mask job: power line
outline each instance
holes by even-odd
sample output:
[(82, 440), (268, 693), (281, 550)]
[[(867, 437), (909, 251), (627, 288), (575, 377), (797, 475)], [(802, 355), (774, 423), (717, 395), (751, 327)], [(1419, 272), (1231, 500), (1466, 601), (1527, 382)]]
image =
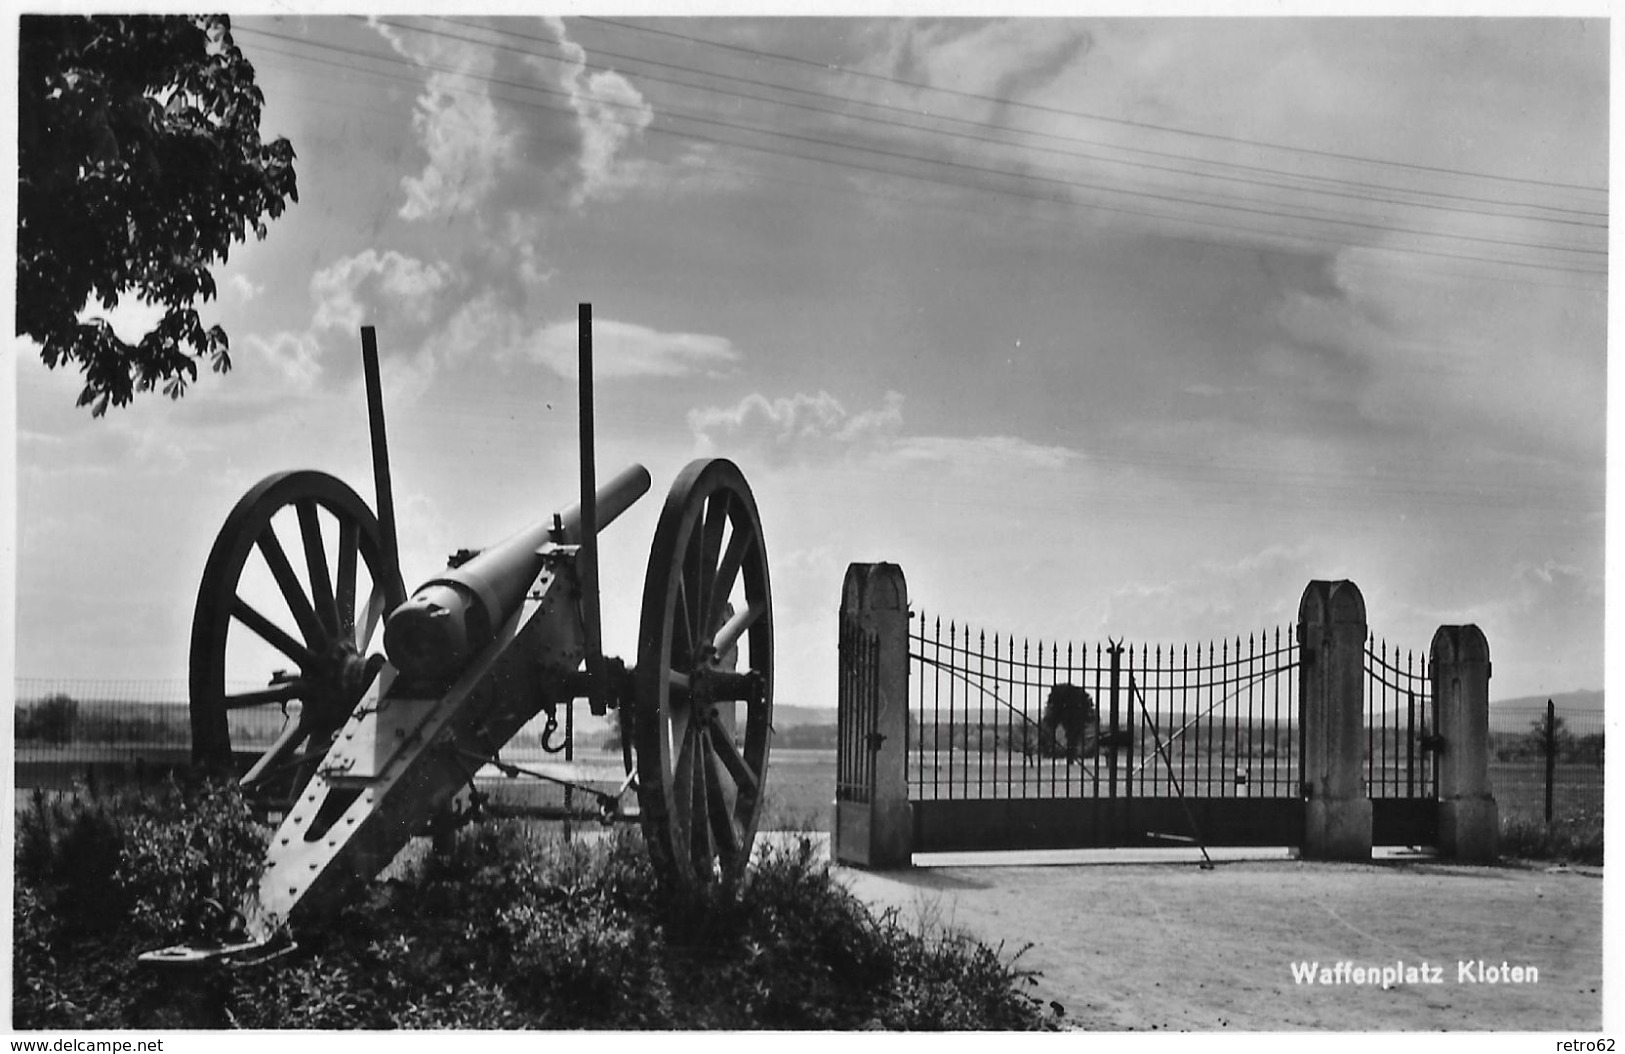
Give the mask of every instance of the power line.
[[(1226, 210), (1277, 219), (1297, 220), (1424, 237), (1442, 238), (1508, 247), (1603, 256), (1607, 251), (1454, 233), (1432, 231), (1334, 216), (1323, 216), (1190, 198), (1033, 173), (1025, 174), (966, 162), (920, 155), (732, 122), (670, 110), (668, 118), (810, 145), (852, 151), (900, 161), (932, 165), (1000, 178), (1022, 180), (1076, 190), (1090, 190), (1165, 203)], [(465, 71), (419, 61), (417, 67), (539, 94), (573, 98), (572, 92)], [(252, 32), (313, 47), (409, 65), (404, 59), (316, 41), (304, 41), (260, 29)], [(1211, 225), (1211, 221), (1116, 207), (1093, 202), (1079, 202), (1080, 207)], [(684, 131), (688, 137), (752, 150), (762, 148)], [(611, 108), (623, 110), (638, 108), (622, 100), (590, 96), (594, 101)], [(768, 150), (795, 158), (834, 164), (851, 164), (838, 159)], [(857, 165), (868, 170), (894, 175), (911, 175), (888, 169)], [(420, 30), (433, 36), (449, 36), (433, 29)], [(963, 186), (954, 181), (933, 180)], [(1578, 273), (1597, 273), (1582, 268)]]
[[(1004, 219), (1001, 212), (899, 193), (888, 193), (843, 182), (834, 185), (733, 167), (732, 172), (750, 180), (811, 189), (818, 192), (909, 203), (912, 207), (945, 211), (958, 214)], [(255, 44), (255, 52), (293, 59), (303, 63), (421, 86), (422, 78), (380, 70), (362, 69), (351, 64)], [(828, 162), (871, 172), (942, 184), (1002, 196), (1016, 196), (1042, 204), (1071, 209), (1090, 207), (1068, 199), (1002, 190), (867, 167)], [(1448, 274), (1527, 287), (1562, 289), (1595, 289), (1588, 285), (1536, 281), (1525, 275), (1514, 277), (1451, 268), (1415, 267), (1410, 268), (1422, 274)], [(1199, 220), (1188, 221), (1196, 224), (1309, 246), (1339, 246), (1346, 244), (1325, 237), (1287, 232), (1268, 232)], [(1400, 249), (1393, 251), (1412, 256), (1424, 255), (1436, 258), (1585, 274), (1605, 274), (1589, 270), (1560, 269), (1493, 258)], [(1205, 246), (1235, 244), (1153, 230), (1147, 235), (1156, 239)], [(299, 96), (328, 107), (336, 106), (371, 113), (387, 112), (374, 107), (366, 107), (349, 100), (336, 102), (331, 97)], [(803, 156), (716, 139), (700, 138), (702, 142), (797, 159)], [(562, 108), (501, 97), (504, 101), (519, 107), (566, 115)], [(655, 127), (652, 133), (687, 141), (696, 138), (677, 131)], [(1346, 261), (1349, 266), (1371, 269), (1378, 265), (1356, 259)], [(472, 97), (487, 98), (485, 94), (468, 89), (445, 89)], [(1151, 213), (1133, 214), (1184, 222), (1174, 217)], [(563, 138), (546, 136), (543, 141), (564, 144)], [(1381, 269), (1391, 270), (1394, 264), (1384, 263)]]
[(1001, 105), (1143, 129), (1373, 165), (1378, 165), (1503, 182), (1591, 192), (1606, 192), (1606, 187), (1522, 178), (1348, 154), (1163, 125), (1032, 103), (1024, 103), (983, 94), (933, 86), (890, 76), (815, 61), (798, 56), (766, 51), (597, 16), (577, 16), (583, 21), (627, 29), (749, 55), (808, 66), (829, 73), (837, 73)]
[[(1606, 220), (1607, 213), (1532, 202), (1521, 202), (1351, 180), (1104, 142), (1088, 138), (1005, 126), (946, 114), (934, 114), (928, 119), (1031, 137), (1098, 146), (1124, 152), (1325, 184), (1515, 208), (1537, 209)], [(1025, 149), (1138, 168), (1281, 189), (1406, 206), (1604, 229), (1607, 225), (1549, 217), (1540, 217), (1381, 197), (1163, 166), (1065, 149), (1028, 144)], [(639, 79), (847, 119), (999, 145), (1011, 145), (1008, 139), (953, 132), (902, 121), (776, 99), (639, 72)], [(910, 108), (781, 84), (594, 48), (593, 58), (617, 59), (786, 93), (915, 116)], [(442, 16), (428, 16), (434, 21), (560, 48), (552, 38), (463, 22)], [(476, 43), (534, 56), (526, 49), (476, 38), (446, 34), (447, 38)], [(431, 32), (421, 27), (379, 18), (379, 23), (410, 31)]]
[[(900, 171), (835, 157), (804, 154), (687, 131), (651, 126), (653, 133), (776, 156), (949, 186), (1104, 212), (1196, 225), (1256, 236), (1340, 245), (1344, 243), (1321, 236), (1240, 226), (1192, 216), (1157, 212), (957, 180), (916, 172)], [(383, 54), (241, 26), (237, 31), (415, 69), (423, 69), (528, 92), (570, 98), (569, 92), (426, 63), (413, 62), (391, 54)], [(844, 149), (892, 155), (899, 159), (977, 171), (1009, 179), (1034, 179), (1089, 190), (1093, 186), (1047, 177), (1036, 177), (959, 163), (798, 136), (711, 119), (675, 114), (676, 119), (780, 138), (800, 139)], [(1440, 258), (1587, 275), (1604, 274), (1594, 269), (1408, 247), (1386, 247), (1391, 251)], [(1380, 225), (1256, 209), (1242, 209), (1259, 215), (1332, 224), (1349, 223), (1391, 233), (1410, 233), (1428, 237), (1454, 237), (1505, 245), (1575, 252), (1592, 252), (1555, 246), (1545, 246), (1422, 231), (1409, 231)], [(1160, 197), (1175, 203), (1210, 208), (1239, 208), (1202, 201), (1102, 187), (1108, 192), (1138, 196)], [(504, 98), (507, 103), (554, 113), (574, 114), (573, 110)], [(594, 99), (610, 107), (625, 109), (632, 105), (613, 99)], [(347, 70), (356, 68), (347, 64), (327, 63)], [(321, 62), (307, 56), (298, 56), (304, 61)]]

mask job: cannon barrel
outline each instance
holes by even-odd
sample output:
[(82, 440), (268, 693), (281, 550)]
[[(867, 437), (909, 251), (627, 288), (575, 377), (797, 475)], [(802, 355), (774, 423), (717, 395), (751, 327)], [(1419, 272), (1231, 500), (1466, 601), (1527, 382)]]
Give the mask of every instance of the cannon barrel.
[[(386, 654), (398, 670), (415, 677), (448, 678), (462, 669), (472, 656), (492, 640), (497, 629), (518, 610), (541, 567), (543, 547), (549, 543), (578, 546), (583, 541), (580, 504), (531, 525), (423, 584), (385, 619), (384, 644)], [(602, 530), (643, 495), (651, 485), (650, 475), (643, 466), (634, 464), (596, 490), (598, 530)]]

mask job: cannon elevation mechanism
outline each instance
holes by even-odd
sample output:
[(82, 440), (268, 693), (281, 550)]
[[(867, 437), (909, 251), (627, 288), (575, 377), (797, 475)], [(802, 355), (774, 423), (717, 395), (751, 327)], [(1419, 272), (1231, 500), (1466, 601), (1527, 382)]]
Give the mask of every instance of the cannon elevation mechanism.
[[(597, 487), (592, 455), (590, 306), (581, 305), (581, 500), (478, 552), (459, 551), (444, 570), (407, 595), (399, 570), (374, 333), (362, 329), (378, 512), (347, 485), (320, 471), (277, 472), (250, 489), (228, 514), (205, 564), (191, 637), (190, 688), (194, 764), (236, 775), (249, 798), (280, 820), (264, 857), (258, 888), (239, 909), (241, 929), (222, 945), (168, 947), (141, 957), (148, 964), (249, 963), (273, 957), (289, 945), (289, 929), (379, 874), (415, 834), (464, 814), (453, 811), (485, 765), (579, 788), (599, 801), (604, 818), (628, 814), (631, 796), (653, 863), (674, 887), (693, 887), (734, 879), (747, 864), (761, 812), (770, 746), (773, 687), (773, 618), (767, 561), (757, 506), (741, 471), (726, 459), (695, 460), (678, 475), (662, 507), (649, 555), (634, 664), (602, 654), (597, 583), (597, 534), (647, 492), (651, 476), (636, 464)], [(507, 763), (499, 753), (534, 717), (547, 720), (543, 746), (551, 752), (557, 709), (581, 699), (620, 722), (624, 779), (585, 785), (578, 766)], [(234, 745), (255, 718), (278, 720), (281, 728), (269, 747), (253, 754)]]

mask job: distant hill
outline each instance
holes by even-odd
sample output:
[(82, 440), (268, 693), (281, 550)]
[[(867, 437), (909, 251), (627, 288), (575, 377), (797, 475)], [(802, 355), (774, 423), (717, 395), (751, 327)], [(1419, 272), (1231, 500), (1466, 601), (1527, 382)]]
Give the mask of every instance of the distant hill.
[(1563, 709), (1600, 710), (1604, 708), (1604, 690), (1581, 690), (1555, 694), (1526, 696), (1509, 699), (1491, 698), (1491, 711), (1502, 709), (1544, 709), (1549, 698), (1560, 713)]
[[(1501, 699), (1492, 698), (1490, 709), (1490, 729), (1495, 732), (1526, 731), (1531, 721), (1544, 712), (1547, 700), (1551, 700), (1559, 717), (1578, 711), (1592, 711), (1600, 714), (1604, 708), (1604, 692), (1600, 690), (1582, 690), (1569, 692)], [(1599, 723), (1597, 731), (1602, 731)]]
[(775, 703), (773, 710), (773, 725), (776, 730), (811, 725), (835, 725), (837, 721), (837, 710), (833, 707), (816, 707), (798, 706)]

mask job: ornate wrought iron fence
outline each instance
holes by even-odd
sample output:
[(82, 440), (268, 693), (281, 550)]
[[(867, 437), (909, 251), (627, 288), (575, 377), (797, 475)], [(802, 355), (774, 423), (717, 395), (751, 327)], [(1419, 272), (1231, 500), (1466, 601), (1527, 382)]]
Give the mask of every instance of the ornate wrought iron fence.
[(851, 718), (840, 723), (837, 751), (836, 796), (838, 801), (869, 803), (873, 798), (875, 770), (874, 754), (879, 691), (878, 636), (851, 622), (843, 621), (840, 630), (839, 648), (840, 652), (839, 712)]
[(1432, 747), (1437, 729), (1427, 657), (1408, 650), (1402, 653), (1374, 636), (1368, 638), (1365, 653), (1366, 699), (1366, 773), (1367, 795), (1373, 798), (1438, 798), (1437, 774)]
[[(1168, 797), (1180, 794), (1213, 797), (1297, 797), (1301, 748), (1297, 718), (1296, 649), (1282, 629), (1190, 647), (1017, 640), (919, 614), (910, 623), (911, 744), (907, 776), (912, 799)], [(1087, 728), (1049, 703), (1057, 684), (1087, 691), (1091, 705)]]

